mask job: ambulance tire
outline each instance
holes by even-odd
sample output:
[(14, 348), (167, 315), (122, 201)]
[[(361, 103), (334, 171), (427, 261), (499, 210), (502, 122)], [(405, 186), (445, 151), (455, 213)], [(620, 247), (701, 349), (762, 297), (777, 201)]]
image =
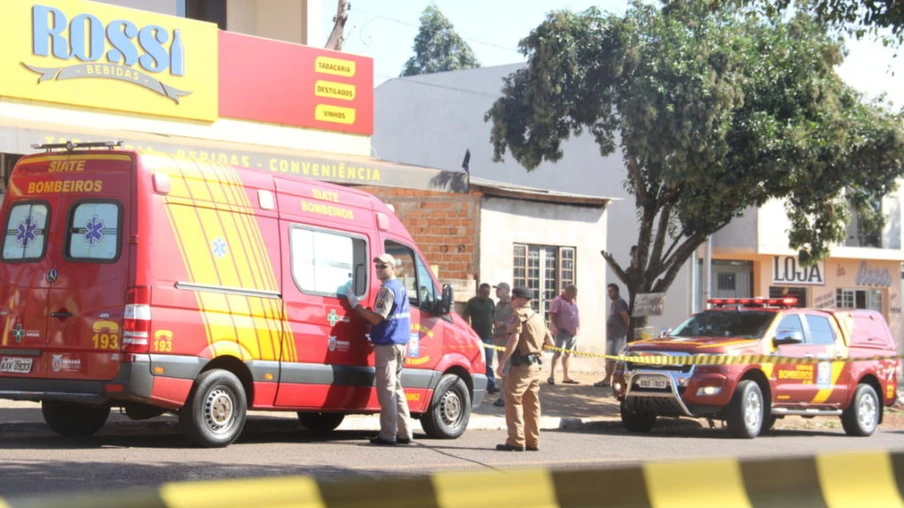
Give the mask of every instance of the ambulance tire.
[(471, 411), (471, 398), (466, 384), (460, 377), (454, 374), (445, 374), (441, 378), (434, 392), (427, 412), (421, 416), (420, 421), (423, 428), (428, 437), (438, 439), (455, 439), (462, 435), (468, 427)]
[(866, 437), (872, 435), (875, 431), (878, 425), (880, 414), (880, 402), (875, 390), (872, 386), (862, 383), (856, 387), (850, 406), (844, 410), (841, 417), (842, 426), (848, 436)]
[(736, 389), (734, 395), (727, 409), (726, 420), (729, 433), (736, 438), (753, 439), (761, 433), (766, 418), (764, 398), (758, 384), (751, 379), (741, 380)]
[(315, 433), (326, 433), (331, 432), (339, 426), (345, 418), (345, 414), (341, 413), (300, 412), (297, 413), (300, 423), (308, 430)]
[(42, 404), (42, 411), (44, 419), (50, 429), (61, 436), (70, 437), (85, 437), (93, 435), (103, 427), (110, 413), (110, 405), (91, 405), (69, 402), (44, 400)]
[(623, 400), (620, 404), (620, 414), (623, 425), (628, 431), (636, 433), (643, 433), (650, 432), (655, 425), (657, 418), (656, 414), (648, 411), (635, 411), (627, 408), (627, 403)]
[(223, 369), (212, 369), (201, 374), (195, 382), (190, 396), (179, 412), (179, 425), (188, 441), (198, 446), (207, 448), (224, 447), (234, 442), (240, 435), (245, 424), (247, 413), (247, 400), (243, 385), (235, 375)]

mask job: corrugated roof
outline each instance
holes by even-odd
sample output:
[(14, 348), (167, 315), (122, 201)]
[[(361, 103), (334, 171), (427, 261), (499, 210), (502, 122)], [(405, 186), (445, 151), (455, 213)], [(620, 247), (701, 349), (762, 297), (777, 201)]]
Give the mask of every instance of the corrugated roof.
[(615, 197), (608, 197), (571, 193), (518, 185), (509, 183), (471, 177), (469, 183), (472, 190), (480, 191), (487, 195), (561, 204), (565, 204), (604, 207), (612, 201), (622, 199)]

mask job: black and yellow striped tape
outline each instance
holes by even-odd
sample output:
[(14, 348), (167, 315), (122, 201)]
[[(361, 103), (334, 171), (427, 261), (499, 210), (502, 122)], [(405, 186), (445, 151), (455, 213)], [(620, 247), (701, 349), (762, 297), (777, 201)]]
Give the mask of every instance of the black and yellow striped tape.
[[(543, 350), (566, 353), (576, 356), (583, 356), (652, 365), (724, 365), (747, 364), (817, 364), (825, 362), (841, 362), (846, 363), (867, 361), (898, 360), (904, 358), (904, 355), (893, 355), (839, 358), (828, 358), (792, 357), (775, 355), (749, 354), (745, 355), (719, 354), (702, 354), (677, 356), (653, 353), (646, 355), (629, 356), (619, 355), (610, 355), (570, 350), (550, 346), (546, 346)], [(482, 347), (504, 352), (504, 347), (481, 343)]]
[(104, 492), (0, 499), (0, 506), (12, 508), (58, 507), (75, 508), (101, 507), (164, 508), (298, 507), (303, 508), (422, 508), (579, 507), (761, 507), (784, 506), (829, 507), (879, 507), (904, 505), (904, 454), (878, 451), (819, 455), (812, 457), (740, 461), (733, 459), (649, 463), (635, 466), (581, 470), (543, 470), (485, 471), (452, 473), (446, 472), (413, 478), (358, 479), (341, 482), (321, 482), (306, 476), (165, 484), (157, 488), (137, 488)]

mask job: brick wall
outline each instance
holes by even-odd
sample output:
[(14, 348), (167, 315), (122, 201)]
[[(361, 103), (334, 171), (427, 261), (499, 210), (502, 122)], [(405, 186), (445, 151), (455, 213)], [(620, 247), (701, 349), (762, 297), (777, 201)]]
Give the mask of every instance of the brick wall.
[(407, 189), (369, 186), (360, 188), (378, 197), (383, 201), (394, 206), (397, 215), (424, 254), (428, 264), (437, 266), (440, 281), (462, 280), (475, 280), (479, 271), (479, 231), (480, 195), (476, 193), (468, 194), (457, 194)]

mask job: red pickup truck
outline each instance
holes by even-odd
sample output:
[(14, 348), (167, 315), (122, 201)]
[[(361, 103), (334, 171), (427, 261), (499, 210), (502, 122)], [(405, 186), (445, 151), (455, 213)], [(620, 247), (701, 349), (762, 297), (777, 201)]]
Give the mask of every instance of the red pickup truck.
[[(872, 310), (820, 310), (794, 307), (796, 301), (791, 298), (709, 299), (712, 308), (693, 315), (663, 337), (630, 343), (624, 352), (625, 356), (753, 355), (752, 362), (730, 360), (728, 365), (650, 364), (628, 361), (618, 362), (613, 385), (616, 397), (621, 401), (621, 420), (629, 431), (646, 432), (653, 427), (658, 416), (678, 416), (724, 420), (731, 435), (741, 438), (753, 438), (772, 427), (776, 419), (787, 415), (818, 416), (839, 416), (846, 434), (854, 436), (870, 436), (883, 418), (883, 408), (896, 402), (898, 359), (847, 361), (862, 358), (897, 355), (894, 339), (882, 315)], [(766, 361), (765, 356), (813, 359), (804, 363)]]

